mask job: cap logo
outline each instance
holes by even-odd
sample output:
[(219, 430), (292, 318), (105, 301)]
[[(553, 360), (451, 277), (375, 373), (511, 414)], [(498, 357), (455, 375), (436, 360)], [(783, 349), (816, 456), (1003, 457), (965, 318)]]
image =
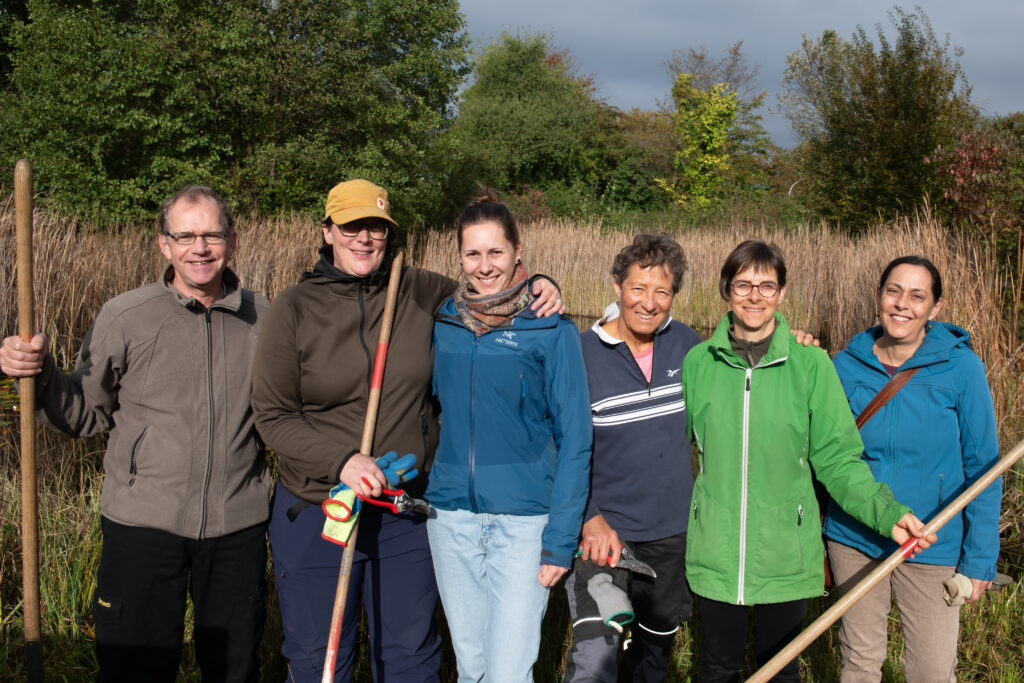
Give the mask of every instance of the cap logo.
[(386, 209), (386, 204), (385, 200), (381, 197), (377, 197), (377, 205), (379, 209), (384, 210)]

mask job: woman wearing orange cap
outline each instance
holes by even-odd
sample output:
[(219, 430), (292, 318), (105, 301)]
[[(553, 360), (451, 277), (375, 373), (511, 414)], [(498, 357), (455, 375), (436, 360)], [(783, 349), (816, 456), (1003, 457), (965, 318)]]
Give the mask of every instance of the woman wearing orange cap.
[[(260, 435), (279, 456), (277, 483), (269, 532), (284, 633), (283, 653), (289, 660), (289, 681), (320, 681), (342, 548), (321, 538), (325, 517), (320, 505), (339, 481), (367, 498), (380, 495), (388, 480), (369, 454), (358, 453), (391, 262), (401, 239), (395, 220), (391, 219), (387, 191), (367, 181), (353, 180), (337, 184), (328, 195), (322, 229), (321, 259), (295, 285), (276, 296), (260, 335), (255, 361), (252, 402)], [(393, 514), (375, 506), (363, 506), (334, 680), (349, 680), (353, 667), (361, 598), (367, 614), (371, 664), (376, 681), (439, 681), (440, 641), (433, 619), (438, 597), (423, 515)], [(437, 443), (437, 413), (431, 394), (431, 337), (435, 312), (456, 287), (455, 280), (415, 267), (403, 268), (372, 454), (416, 454), (416, 469), (427, 470)], [(561, 306), (556, 288), (539, 284), (533, 288), (545, 291), (536, 307), (548, 315)], [(411, 496), (422, 497), (427, 477), (414, 478), (404, 487)]]

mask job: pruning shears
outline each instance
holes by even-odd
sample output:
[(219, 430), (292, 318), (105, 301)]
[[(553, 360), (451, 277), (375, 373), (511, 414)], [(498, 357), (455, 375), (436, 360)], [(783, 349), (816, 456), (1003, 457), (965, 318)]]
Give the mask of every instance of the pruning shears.
[(402, 489), (394, 489), (382, 488), (382, 497), (367, 497), (357, 494), (358, 498), (366, 503), (387, 508), (394, 513), (399, 513), (409, 511), (427, 515), (430, 510), (429, 504), (424, 500), (411, 497)]
[[(615, 568), (626, 570), (656, 578), (656, 573), (648, 563), (638, 560), (632, 550), (628, 546), (624, 545), (621, 547), (620, 558)], [(575, 552), (574, 557), (581, 557), (582, 553), (582, 543), (579, 549)], [(609, 557), (612, 555), (611, 550), (609, 550)]]

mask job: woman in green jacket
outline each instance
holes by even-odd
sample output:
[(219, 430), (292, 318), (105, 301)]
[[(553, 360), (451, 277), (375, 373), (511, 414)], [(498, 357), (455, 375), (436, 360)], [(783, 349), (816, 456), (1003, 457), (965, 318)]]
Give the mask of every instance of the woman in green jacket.
[[(682, 370), (690, 435), (698, 447), (700, 465), (691, 506), (686, 561), (688, 582), (698, 600), (703, 639), (698, 681), (736, 681), (743, 659), (747, 617), (752, 609), (755, 615), (755, 652), (760, 666), (780, 650), (800, 631), (808, 598), (822, 594), (824, 582), (820, 518), (811, 480), (816, 476), (841, 507), (868, 526), (900, 542), (919, 534), (923, 524), (904, 506), (896, 502), (887, 486), (876, 482), (860, 457), (863, 447), (834, 367), (824, 351), (793, 342), (785, 318), (776, 311), (786, 295), (786, 266), (777, 246), (746, 240), (730, 253), (721, 271), (720, 293), (731, 307), (709, 340), (689, 351)], [(798, 661), (792, 660), (774, 680), (800, 681)]]

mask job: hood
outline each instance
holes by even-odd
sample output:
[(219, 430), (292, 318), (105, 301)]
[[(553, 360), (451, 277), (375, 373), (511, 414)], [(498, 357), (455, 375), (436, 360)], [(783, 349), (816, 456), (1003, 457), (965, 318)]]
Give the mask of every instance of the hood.
[(309, 280), (312, 284), (325, 284), (335, 282), (350, 284), (358, 284), (364, 282), (370, 287), (382, 285), (386, 282), (394, 256), (393, 254), (386, 254), (381, 266), (375, 271), (365, 276), (360, 276), (348, 274), (333, 265), (333, 251), (330, 246), (325, 244), (319, 249), (320, 257), (311, 271), (304, 272), (300, 277), (300, 282)]
[[(954, 349), (961, 346), (970, 349), (970, 335), (965, 329), (947, 322), (932, 321), (927, 327), (924, 340), (913, 356), (902, 365), (901, 369), (920, 367), (948, 361)], [(867, 329), (855, 336), (847, 347), (847, 351), (854, 357), (866, 364), (875, 367), (884, 372), (881, 363), (873, 353), (874, 342), (884, 334), (881, 325)]]

